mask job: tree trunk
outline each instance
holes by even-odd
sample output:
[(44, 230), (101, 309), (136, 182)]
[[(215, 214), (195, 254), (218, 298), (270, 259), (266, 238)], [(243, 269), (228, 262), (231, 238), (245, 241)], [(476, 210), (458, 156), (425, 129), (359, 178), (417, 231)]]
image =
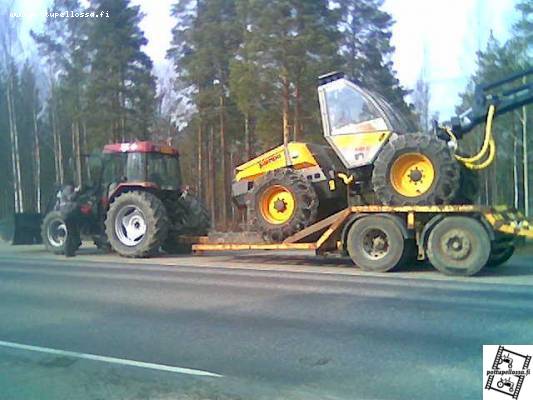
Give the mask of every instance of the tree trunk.
[[(87, 132), (86, 123), (84, 119), (82, 119), (82, 148), (84, 151), (88, 151), (87, 136)], [(88, 162), (85, 162), (84, 165), (85, 176), (89, 179), (92, 185), (94, 183), (92, 179), (92, 177), (90, 177), (90, 167)]]
[(251, 159), (250, 138), (250, 132), (249, 121), (250, 117), (248, 112), (245, 112), (244, 117), (244, 126), (245, 146), (245, 160), (247, 161)]
[(514, 208), (519, 209), (519, 186), (518, 157), (518, 142), (517, 138), (515, 122), (515, 118), (513, 116), (512, 121), (513, 148), (513, 202)]
[(203, 122), (199, 121), (197, 132), (198, 141), (197, 158), (197, 169), (198, 173), (197, 180), (197, 189), (199, 198), (205, 201), (204, 197), (203, 182), (203, 140), (202, 123)]
[(24, 212), (23, 195), (22, 188), (21, 169), (18, 136), (18, 131), (16, 121), (16, 114), (13, 96), (14, 87), (13, 82), (13, 71), (10, 69), (8, 78), (6, 94), (10, 129), (11, 150), (13, 174), (15, 202), (15, 212)]
[(72, 124), (72, 145), (73, 155), (75, 159), (75, 171), (73, 171), (75, 183), (78, 185), (83, 185), (83, 170), (81, 157), (80, 132), (80, 123), (76, 118)]
[(36, 209), (36, 213), (41, 213), (41, 172), (40, 149), (40, 143), (38, 131), (37, 120), (37, 115), (35, 107), (35, 103), (33, 101), (32, 114), (33, 124), (34, 146), (35, 167), (34, 176), (35, 193)]
[(215, 208), (216, 204), (215, 197), (215, 190), (216, 174), (214, 154), (214, 143), (215, 139), (214, 128), (215, 127), (211, 126), (210, 131), (210, 136), (208, 154), (208, 175), (209, 197), (209, 207), (211, 214), (212, 227), (216, 227), (216, 215)]
[(227, 178), (228, 174), (227, 167), (227, 156), (225, 138), (224, 111), (224, 97), (222, 94), (219, 99), (219, 107), (220, 105), (219, 114), (220, 142), (221, 171), (222, 175), (222, 181), (221, 196), (222, 200), (221, 213), (221, 219), (222, 229), (227, 229), (227, 219), (228, 197), (228, 185)]
[[(524, 204), (525, 216), (528, 217), (529, 215), (529, 191), (528, 168), (528, 155), (527, 132), (527, 110), (525, 106), (523, 106), (522, 109), (521, 121), (522, 125), (522, 130), (523, 152), (524, 184)], [(524, 82), (525, 84), (525, 77)]]
[(301, 82), (297, 81), (295, 89), (295, 104), (294, 117), (293, 140), (298, 141), (301, 137), (302, 133), (301, 114), (301, 100), (300, 83)]
[(290, 89), (289, 85), (290, 85), (288, 77), (285, 72), (282, 76), (282, 104), (283, 134), (283, 143), (286, 147), (289, 141), (290, 130), (289, 125), (289, 103)]

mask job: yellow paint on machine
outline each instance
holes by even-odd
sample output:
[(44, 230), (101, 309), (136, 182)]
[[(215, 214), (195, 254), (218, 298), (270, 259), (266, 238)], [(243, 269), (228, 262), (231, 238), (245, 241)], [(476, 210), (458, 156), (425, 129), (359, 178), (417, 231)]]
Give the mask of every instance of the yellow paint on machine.
[[(287, 150), (283, 145), (275, 148), (247, 162), (236, 167), (235, 181), (254, 179), (270, 171), (290, 166), (296, 169), (300, 169), (318, 165), (318, 163), (305, 143), (293, 142), (287, 143)], [(286, 154), (288, 154), (290, 160), (287, 160)]]
[(358, 133), (342, 135), (332, 136), (333, 141), (341, 148), (347, 147), (360, 146), (367, 146), (371, 147), (379, 145), (388, 139), (390, 135), (390, 131), (378, 131), (376, 132)]
[(386, 140), (390, 137), (391, 133), (390, 131), (378, 131), (374, 132), (360, 133), (347, 134), (332, 136), (329, 139), (337, 153), (341, 154), (351, 167), (352, 166), (360, 163), (369, 162), (375, 156)]

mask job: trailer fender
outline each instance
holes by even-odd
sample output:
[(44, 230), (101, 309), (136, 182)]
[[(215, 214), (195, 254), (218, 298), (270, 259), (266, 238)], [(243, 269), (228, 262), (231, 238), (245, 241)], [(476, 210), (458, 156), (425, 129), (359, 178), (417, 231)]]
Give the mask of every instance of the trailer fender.
[[(428, 238), (430, 232), (437, 223), (448, 215), (442, 214), (437, 214), (426, 223), (423, 228), (420, 237), (421, 244), (425, 250)], [(495, 241), (495, 234), (494, 230), (487, 220), (480, 215), (477, 219), (476, 216), (471, 216), (471, 217), (479, 220), (482, 224), (486, 230), (488, 234), (491, 241)], [(453, 213), (449, 215), (454, 215)]]

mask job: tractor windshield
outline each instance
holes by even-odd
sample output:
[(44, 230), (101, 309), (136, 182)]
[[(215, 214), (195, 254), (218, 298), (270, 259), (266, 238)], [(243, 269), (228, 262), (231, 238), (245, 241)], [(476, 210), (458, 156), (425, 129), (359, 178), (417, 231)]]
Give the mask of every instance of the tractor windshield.
[(178, 156), (158, 153), (132, 152), (126, 152), (122, 153), (116, 153), (106, 154), (106, 158), (103, 178), (103, 182), (106, 186), (120, 182), (139, 183), (151, 183), (156, 185), (163, 190), (176, 190), (181, 186), (179, 161)]
[(161, 188), (167, 190), (175, 190), (179, 188), (181, 184), (180, 179), (180, 170), (178, 156), (156, 153), (147, 153), (147, 180), (157, 185)]

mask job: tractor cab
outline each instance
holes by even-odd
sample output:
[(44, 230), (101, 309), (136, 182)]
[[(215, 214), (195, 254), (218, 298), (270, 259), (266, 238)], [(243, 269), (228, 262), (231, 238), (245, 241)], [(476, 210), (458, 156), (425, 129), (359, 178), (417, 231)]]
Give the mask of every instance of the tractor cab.
[(105, 146), (103, 152), (102, 186), (109, 187), (110, 194), (121, 185), (149, 187), (161, 190), (178, 191), (181, 186), (181, 174), (177, 150), (169, 146), (156, 144), (149, 142), (135, 142), (129, 143), (110, 144)]
[(318, 89), (324, 136), (347, 168), (354, 168), (372, 164), (382, 146), (384, 145), (392, 134), (406, 133), (412, 130), (408, 121), (401, 115), (380, 95), (363, 88), (345, 78), (339, 73), (332, 73), (321, 77)]

